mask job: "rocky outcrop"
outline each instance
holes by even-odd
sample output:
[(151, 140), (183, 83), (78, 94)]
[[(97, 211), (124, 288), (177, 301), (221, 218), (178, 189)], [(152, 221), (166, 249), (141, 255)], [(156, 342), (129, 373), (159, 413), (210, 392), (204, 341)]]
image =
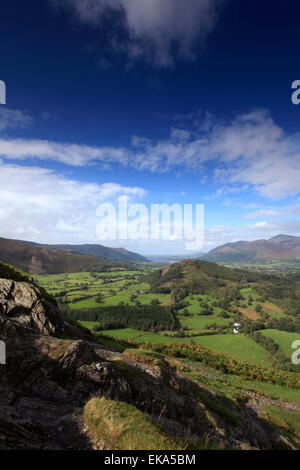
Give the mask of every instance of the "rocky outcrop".
[(6, 343), (7, 359), (6, 365), (0, 365), (0, 449), (90, 449), (92, 444), (84, 434), (81, 418), (83, 406), (90, 397), (108, 395), (114, 399), (128, 401), (132, 397), (127, 381), (112, 368), (106, 367), (96, 368), (100, 363), (106, 365), (106, 360), (96, 353), (93, 346), (82, 340), (63, 340), (47, 334), (42, 334), (37, 330), (20, 323), (16, 320), (0, 314), (0, 339)]
[(64, 324), (55, 301), (50, 301), (43, 298), (40, 291), (33, 285), (27, 282), (17, 282), (7, 279), (0, 279), (0, 313), (10, 319), (13, 319), (25, 326), (36, 329), (44, 334), (55, 334), (62, 331)]

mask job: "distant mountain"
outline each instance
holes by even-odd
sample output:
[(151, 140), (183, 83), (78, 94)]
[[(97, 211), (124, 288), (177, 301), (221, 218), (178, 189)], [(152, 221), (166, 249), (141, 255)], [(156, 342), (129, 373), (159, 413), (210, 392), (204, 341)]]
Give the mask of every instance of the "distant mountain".
[(291, 260), (300, 259), (300, 237), (285, 235), (278, 235), (267, 240), (241, 241), (224, 244), (212, 250), (203, 257), (203, 259), (212, 262), (232, 264), (238, 262), (250, 263), (267, 262), (286, 260)]
[(120, 265), (127, 266), (131, 260), (129, 255), (126, 264), (123, 253), (113, 261), (103, 258), (92, 256), (85, 254), (76, 253), (70, 250), (68, 251), (51, 247), (51, 248), (40, 245), (34, 243), (0, 238), (0, 261), (13, 266), (31, 274), (39, 274), (46, 273), (50, 274), (85, 271), (104, 271)]
[(136, 253), (127, 250), (123, 248), (111, 248), (98, 244), (85, 244), (81, 245), (59, 244), (55, 245), (45, 244), (41, 244), (30, 242), (23, 242), (37, 247), (41, 247), (53, 250), (62, 250), (71, 253), (81, 254), (95, 257), (102, 260), (114, 262), (125, 262), (129, 263), (134, 262), (144, 262), (149, 261), (144, 257)]

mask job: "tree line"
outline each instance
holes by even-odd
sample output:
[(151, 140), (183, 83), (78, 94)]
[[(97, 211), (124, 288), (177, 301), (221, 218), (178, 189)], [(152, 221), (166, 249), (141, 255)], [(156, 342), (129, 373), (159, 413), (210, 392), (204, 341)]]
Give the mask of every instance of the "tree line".
[(73, 309), (68, 310), (67, 315), (70, 319), (77, 320), (97, 322), (98, 324), (98, 330), (114, 329), (119, 328), (126, 328), (128, 327), (140, 330), (148, 331), (149, 330), (157, 331), (162, 330), (174, 330), (178, 327), (177, 320), (170, 307), (166, 307), (158, 305), (131, 305), (120, 303), (119, 305), (113, 306), (108, 306), (96, 308), (80, 309)]

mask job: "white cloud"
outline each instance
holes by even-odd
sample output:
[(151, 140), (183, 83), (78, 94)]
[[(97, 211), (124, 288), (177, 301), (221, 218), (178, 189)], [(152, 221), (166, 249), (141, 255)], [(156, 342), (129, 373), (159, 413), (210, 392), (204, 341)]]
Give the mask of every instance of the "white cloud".
[[(172, 65), (176, 57), (191, 59), (195, 57), (195, 45), (204, 40), (208, 33), (212, 31), (215, 26), (220, 7), (225, 0), (52, 0), (57, 4), (71, 7), (81, 21), (97, 27), (102, 27), (106, 20), (110, 18), (109, 31), (111, 47), (118, 50), (122, 50), (128, 54), (129, 58), (133, 60), (141, 58), (151, 61), (161, 66), (167, 66)], [(120, 40), (118, 34), (121, 29), (127, 33)], [(111, 25), (111, 20), (115, 18), (115, 29)]]
[(202, 172), (208, 162), (213, 162), (216, 167), (214, 173), (216, 181), (223, 182), (226, 187), (219, 194), (230, 191), (235, 191), (235, 187), (254, 188), (263, 196), (272, 199), (279, 199), (291, 195), (299, 194), (300, 188), (300, 134), (288, 135), (275, 123), (267, 111), (263, 110), (258, 110), (235, 117), (231, 122), (224, 124), (214, 120), (209, 115), (209, 120), (203, 120), (193, 131), (186, 134), (184, 139), (178, 139), (176, 133), (172, 130), (169, 138), (154, 144), (149, 140), (135, 138), (134, 143), (137, 152), (136, 165), (152, 171), (169, 171), (180, 166), (189, 170)]
[[(145, 196), (145, 190), (138, 187), (127, 187), (112, 182), (100, 184), (79, 182), (75, 180), (71, 180), (48, 169), (7, 164), (0, 161), (0, 206), (1, 236), (32, 240), (44, 243), (102, 243), (108, 246), (124, 246), (128, 249), (143, 253), (171, 253), (176, 254), (185, 252), (185, 240), (164, 241), (142, 240), (106, 240), (101, 242), (97, 237), (96, 228), (99, 220), (96, 216), (96, 209), (100, 203), (110, 201), (117, 205), (117, 196), (126, 195), (133, 201)], [(267, 219), (248, 225), (206, 227), (205, 234), (205, 251), (223, 243), (241, 240), (249, 240), (265, 238), (269, 238), (279, 233), (300, 234), (300, 221), (295, 216), (300, 214), (300, 204), (280, 209), (283, 214), (288, 215), (290, 219), (281, 220), (272, 218), (271, 210), (264, 215), (271, 217), (271, 222)]]
[(278, 126), (274, 122), (266, 110), (258, 110), (237, 117), (234, 121), (227, 125), (216, 125), (212, 128), (209, 138), (208, 152), (215, 158), (219, 154), (219, 161), (223, 165), (216, 174), (218, 178), (226, 179), (229, 183), (247, 184), (252, 186), (262, 195), (271, 199), (279, 199), (288, 195), (293, 195), (299, 193), (300, 169), (300, 153), (299, 148), (300, 134), (289, 136)]
[(155, 142), (147, 138), (134, 136), (129, 146), (92, 146), (32, 139), (0, 139), (0, 155), (5, 159), (25, 159), (52, 160), (74, 166), (94, 165), (99, 164), (106, 168), (115, 163), (138, 170), (163, 173), (173, 171), (188, 171), (203, 174), (206, 169), (206, 176), (210, 175), (210, 168), (214, 168), (215, 182), (222, 185), (215, 197), (239, 190), (255, 189), (263, 196), (274, 200), (298, 194), (300, 190), (300, 134), (287, 135), (273, 120), (266, 110), (259, 110), (240, 115), (226, 123), (216, 121), (210, 116), (199, 123), (199, 118), (194, 126), (189, 129), (170, 128), (169, 137)]
[(128, 187), (113, 183), (96, 184), (92, 183), (85, 183), (74, 180), (70, 180), (50, 170), (36, 167), (28, 167), (13, 165), (5, 165), (0, 160), (0, 202), (1, 236), (12, 238), (20, 238), (48, 243), (69, 242), (77, 243), (86, 242), (99, 242), (96, 233), (96, 226), (99, 221), (96, 216), (97, 205), (105, 201), (114, 201), (119, 195), (125, 195), (133, 199), (145, 196), (145, 190), (137, 187)]

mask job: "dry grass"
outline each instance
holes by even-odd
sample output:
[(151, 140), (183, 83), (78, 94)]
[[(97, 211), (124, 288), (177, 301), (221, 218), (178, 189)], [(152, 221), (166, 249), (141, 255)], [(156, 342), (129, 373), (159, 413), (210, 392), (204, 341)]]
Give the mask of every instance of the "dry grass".
[(180, 439), (173, 438), (160, 426), (152, 422), (150, 417), (135, 408), (131, 405), (121, 402), (114, 401), (103, 398), (94, 398), (86, 404), (84, 411), (84, 420), (94, 441), (102, 442), (107, 449), (114, 450), (191, 450), (213, 449), (218, 450), (224, 448), (222, 443), (216, 441), (208, 437), (203, 442), (196, 438), (185, 436)]
[(84, 419), (90, 430), (95, 438), (104, 442), (105, 446), (113, 450), (181, 450), (184, 448), (170, 437), (167, 434), (160, 426), (153, 424), (149, 416), (141, 412), (132, 406), (122, 402), (118, 402), (101, 398), (94, 398), (86, 404), (84, 411)]
[(260, 315), (254, 310), (253, 310), (249, 308), (239, 308), (239, 309), (243, 316), (244, 316), (250, 319), (255, 321), (261, 319)]

